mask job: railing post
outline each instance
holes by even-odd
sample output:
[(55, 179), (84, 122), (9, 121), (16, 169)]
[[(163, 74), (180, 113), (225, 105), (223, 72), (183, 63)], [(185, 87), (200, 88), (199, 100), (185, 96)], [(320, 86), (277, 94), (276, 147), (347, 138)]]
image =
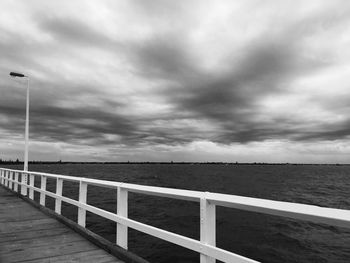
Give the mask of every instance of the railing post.
[(9, 174), (8, 176), (9, 171), (5, 171), (5, 186), (8, 187), (9, 183), (8, 178)]
[(0, 170), (0, 175), (1, 179), (0, 182), (3, 186), (4, 183), (4, 181), (3, 174), (4, 172), (1, 168)]
[(1, 170), (1, 184), (4, 185), (5, 185), (5, 170)]
[[(34, 187), (34, 182), (35, 178), (33, 174), (30, 174), (29, 177), (29, 185), (32, 187)], [(34, 200), (34, 189), (30, 188), (29, 189), (29, 198), (33, 200)]]
[[(117, 190), (117, 215), (120, 216), (128, 218), (128, 193), (127, 189), (123, 189), (122, 187), (118, 187)], [(117, 231), (116, 244), (121, 247), (125, 249), (129, 248), (128, 247), (128, 230), (127, 226), (117, 223)]]
[(3, 185), (6, 186), (6, 171), (3, 171)]
[[(60, 196), (62, 196), (63, 180), (59, 178), (57, 178), (56, 187), (56, 194)], [(62, 200), (56, 197), (55, 202), (55, 211), (57, 214), (61, 214), (61, 208)]]
[(23, 173), (21, 173), (21, 184), (22, 182), (21, 189), (21, 195), (22, 195), (26, 196), (27, 194), (27, 174)]
[(13, 179), (13, 173), (11, 170), (9, 173), (8, 179), (9, 177), (9, 185), (8, 183), (9, 189), (13, 190), (12, 189), (12, 186), (13, 184), (11, 180)]
[(14, 178), (15, 182), (14, 185), (14, 191), (17, 192), (18, 192), (18, 179), (19, 177), (18, 172), (15, 172)]
[(7, 176), (7, 187), (10, 188), (10, 173), (12, 172), (8, 171)]
[[(201, 198), (200, 203), (200, 239), (201, 243), (216, 246), (216, 207), (214, 204), (210, 204), (207, 199), (208, 192), (205, 192), (203, 197)], [(214, 263), (216, 262), (215, 258), (210, 257), (205, 255), (206, 254), (200, 254), (200, 263)]]
[[(79, 202), (82, 203), (86, 204), (87, 198), (87, 183), (80, 181), (79, 188)], [(80, 207), (78, 209), (78, 224), (83, 227), (85, 227), (86, 223), (86, 210)]]
[[(47, 177), (43, 175), (41, 175), (41, 185), (40, 189), (44, 191), (46, 191), (46, 189)], [(40, 194), (40, 205), (45, 206), (46, 196), (46, 194), (42, 192)]]

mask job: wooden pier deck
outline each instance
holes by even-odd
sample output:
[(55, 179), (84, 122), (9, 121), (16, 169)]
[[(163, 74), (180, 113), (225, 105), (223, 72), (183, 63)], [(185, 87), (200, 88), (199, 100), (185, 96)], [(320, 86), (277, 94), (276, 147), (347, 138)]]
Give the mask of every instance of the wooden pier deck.
[(92, 263), (123, 262), (107, 252), (93, 244), (86, 239), (63, 224), (45, 214), (20, 198), (1, 187), (0, 188), (0, 263), (17, 262), (37, 263), (80, 262)]

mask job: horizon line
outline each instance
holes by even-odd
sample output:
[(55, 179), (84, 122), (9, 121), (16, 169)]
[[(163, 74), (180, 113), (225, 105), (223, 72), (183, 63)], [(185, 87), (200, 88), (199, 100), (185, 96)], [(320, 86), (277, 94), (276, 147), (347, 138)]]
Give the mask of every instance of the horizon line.
[[(190, 161), (60, 161), (62, 160), (56, 161), (40, 161), (37, 160), (33, 161), (29, 161), (28, 164), (214, 164), (237, 165), (334, 165), (341, 166), (339, 165), (345, 166), (350, 165), (350, 163), (304, 163), (282, 162), (240, 162), (236, 161), (236, 162), (212, 161), (198, 161), (194, 162)], [(16, 165), (25, 163), (22, 161), (14, 160), (4, 160), (0, 159), (0, 164), (11, 164)]]

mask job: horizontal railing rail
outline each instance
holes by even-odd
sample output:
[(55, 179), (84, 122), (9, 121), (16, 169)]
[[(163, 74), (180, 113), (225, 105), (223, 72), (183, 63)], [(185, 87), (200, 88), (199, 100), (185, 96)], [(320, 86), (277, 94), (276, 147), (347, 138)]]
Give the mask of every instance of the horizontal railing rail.
[[(40, 205), (45, 206), (46, 195), (55, 199), (55, 212), (60, 215), (62, 201), (78, 207), (78, 224), (85, 228), (86, 220), (86, 210), (117, 223), (116, 244), (124, 249), (128, 249), (128, 227), (200, 253), (200, 263), (213, 263), (217, 259), (224, 262), (252, 263), (256, 261), (216, 247), (216, 206), (226, 207), (278, 216), (327, 224), (340, 227), (350, 228), (350, 210), (345, 210), (301, 204), (223, 194), (140, 185), (111, 181), (46, 173), (0, 168), (0, 183), (11, 190), (18, 192), (20, 186), (20, 193), (34, 200), (34, 192), (40, 193)], [(128, 192), (150, 195), (196, 202), (200, 202), (200, 240), (190, 238), (154, 227), (128, 218)], [(117, 214), (93, 206), (86, 203), (88, 185), (117, 189)], [(62, 195), (63, 181), (79, 182), (79, 200), (75, 200)], [(56, 180), (56, 192), (46, 191), (47, 178), (52, 178)], [(40, 177), (40, 188), (34, 186), (35, 177)], [(29, 175), (29, 182), (26, 181)]]

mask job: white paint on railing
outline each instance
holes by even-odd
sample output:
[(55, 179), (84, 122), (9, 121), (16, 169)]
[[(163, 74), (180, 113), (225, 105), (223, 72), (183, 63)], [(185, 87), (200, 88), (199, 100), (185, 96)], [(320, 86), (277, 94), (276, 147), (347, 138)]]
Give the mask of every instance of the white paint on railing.
[(12, 188), (12, 184), (10, 176), (11, 176), (11, 172), (10, 170), (7, 174), (7, 186), (10, 188)]
[[(80, 181), (79, 190), (79, 202), (85, 204), (87, 201), (87, 183)], [(85, 227), (86, 223), (86, 210), (80, 207), (78, 209), (78, 224), (84, 227)]]
[[(11, 170), (8, 174), (8, 177), (10, 180), (14, 179), (12, 177), (13, 173)], [(12, 181), (10, 181), (9, 181), (8, 186), (11, 190), (12, 188), (12, 183), (13, 185)]]
[[(58, 197), (62, 196), (63, 184), (63, 179), (57, 178), (56, 183), (56, 194)], [(55, 203), (55, 211), (57, 214), (61, 214), (61, 206), (62, 202), (60, 198), (56, 198)]]
[[(207, 196), (207, 192), (205, 192), (200, 200), (200, 241), (205, 244), (216, 246), (216, 208), (214, 204), (209, 203), (206, 197)], [(215, 262), (215, 258), (209, 257), (203, 254), (201, 254), (200, 259), (200, 263), (213, 263)]]
[[(34, 175), (30, 174), (29, 177), (29, 184), (30, 186), (34, 186), (34, 183), (35, 179)], [(34, 191), (31, 187), (29, 190), (29, 198), (33, 200), (34, 200)]]
[(6, 188), (7, 184), (7, 171), (4, 171), (3, 176), (3, 184)]
[[(47, 177), (43, 175), (41, 177), (41, 185), (40, 189), (45, 191), (46, 189), (47, 181)], [(46, 201), (46, 197), (44, 193), (41, 192), (40, 195), (40, 205), (45, 206)]]
[[(257, 262), (251, 259), (246, 258), (236, 254), (216, 247), (216, 235), (215, 231), (216, 227), (216, 206), (221, 206), (234, 208), (249, 211), (298, 219), (328, 224), (337, 226), (350, 228), (350, 211), (346, 210), (327, 208), (310, 205), (292, 203), (222, 194), (157, 187), (139, 185), (77, 177), (35, 172), (29, 172), (0, 168), (1, 184), (11, 188), (13, 183), (15, 187), (20, 185), (22, 194), (28, 187), (30, 193), (35, 191), (40, 193), (40, 204), (45, 206), (45, 195), (49, 196), (55, 199), (55, 213), (61, 214), (61, 201), (74, 205), (78, 207), (78, 225), (85, 226), (86, 220), (86, 211), (90, 212), (113, 221), (117, 223), (117, 236), (116, 241), (117, 245), (127, 249), (128, 237), (128, 227), (184, 247), (200, 253), (201, 263), (214, 263), (216, 259), (226, 262), (250, 263)], [(163, 197), (200, 202), (200, 240), (196, 240), (138, 222), (128, 218), (128, 192), (132, 192)], [(115, 189), (117, 190), (117, 214), (109, 212), (99, 208), (87, 204), (87, 189), (88, 185), (92, 185)], [(62, 197), (63, 181), (79, 182), (79, 201), (63, 196)], [(34, 187), (34, 179), (29, 185), (24, 181), (25, 175), (36, 176), (41, 176), (41, 188)], [(53, 178), (57, 180), (55, 193), (46, 190), (46, 178)], [(21, 177), (21, 183), (19, 181), (18, 173)], [(14, 171), (15, 177), (11, 176)]]
[(5, 174), (5, 186), (8, 187), (9, 185), (8, 175), (9, 177), (9, 171), (6, 171)]
[(14, 189), (12, 189), (16, 192), (18, 192), (18, 181), (19, 173), (17, 172), (15, 172), (15, 175), (14, 182), (15, 180), (14, 185)]
[(27, 174), (22, 172), (21, 175), (21, 180), (22, 184), (21, 189), (21, 194), (25, 196), (27, 195)]
[[(127, 218), (128, 216), (128, 194), (127, 190), (121, 187), (117, 187), (117, 215), (123, 217)], [(128, 247), (128, 230), (127, 226), (119, 223), (117, 223), (116, 244), (125, 249), (129, 248)]]
[(302, 220), (311, 221), (317, 223), (329, 224), (334, 226), (350, 228), (350, 210), (346, 210), (329, 208), (312, 205), (308, 205), (288, 202), (274, 201), (270, 200), (247, 197), (214, 193), (208, 193), (207, 199), (212, 203), (219, 206), (234, 208), (249, 211), (285, 217)]

